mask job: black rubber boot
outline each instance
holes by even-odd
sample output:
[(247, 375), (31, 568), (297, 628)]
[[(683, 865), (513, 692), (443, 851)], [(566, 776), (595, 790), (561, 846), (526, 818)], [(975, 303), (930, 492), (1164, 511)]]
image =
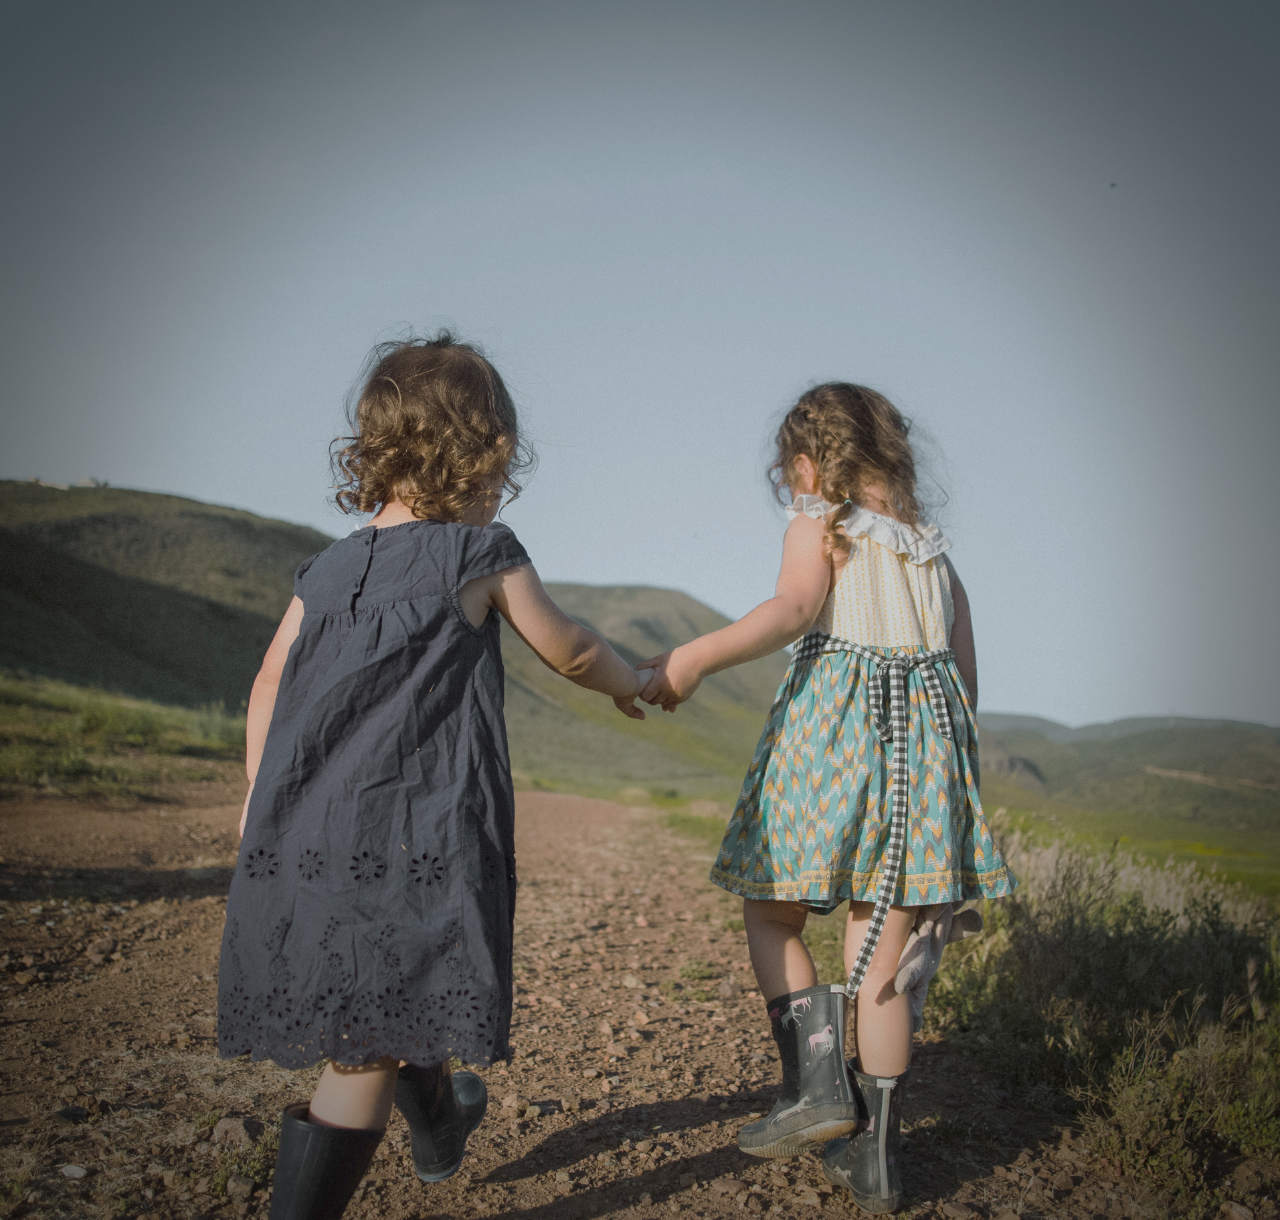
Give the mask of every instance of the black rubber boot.
[(383, 1131), (330, 1127), (311, 1122), (308, 1117), (308, 1103), (288, 1106), (283, 1113), (279, 1146), (271, 1197), (270, 1220), (338, 1220), (365, 1172), (382, 1137)]
[(780, 1096), (768, 1115), (741, 1128), (738, 1138), (739, 1149), (751, 1155), (774, 1158), (791, 1156), (816, 1143), (826, 1142), (855, 1129), (859, 1115), (855, 1093), (844, 1065), (844, 1027), (845, 993), (841, 985), (822, 985), (778, 997), (767, 1004), (774, 1038), (781, 1058), (783, 1079)]
[(466, 1139), (482, 1119), (487, 1107), (487, 1089), (476, 1073), (465, 1071), (450, 1073), (444, 1063), (425, 1068), (407, 1065), (399, 1069), (394, 1102), (409, 1123), (415, 1172), (422, 1182), (442, 1181), (457, 1171), (464, 1157)]
[(869, 1114), (866, 1128), (850, 1138), (834, 1141), (824, 1150), (823, 1171), (828, 1180), (849, 1190), (858, 1206), (865, 1211), (878, 1214), (896, 1211), (903, 1196), (898, 1160), (901, 1095), (906, 1073), (896, 1077), (873, 1076), (858, 1071), (853, 1074)]

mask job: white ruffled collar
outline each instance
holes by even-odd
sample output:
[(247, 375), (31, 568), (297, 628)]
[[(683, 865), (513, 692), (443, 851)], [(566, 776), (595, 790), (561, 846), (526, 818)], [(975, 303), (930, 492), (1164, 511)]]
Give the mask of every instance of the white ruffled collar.
[[(914, 527), (861, 506), (855, 506), (852, 513), (839, 527), (851, 538), (865, 536), (918, 565), (949, 550), (950, 542), (936, 525), (928, 524)], [(832, 504), (819, 496), (801, 494), (785, 510), (789, 519), (801, 515), (815, 519), (824, 518), (840, 506)]]

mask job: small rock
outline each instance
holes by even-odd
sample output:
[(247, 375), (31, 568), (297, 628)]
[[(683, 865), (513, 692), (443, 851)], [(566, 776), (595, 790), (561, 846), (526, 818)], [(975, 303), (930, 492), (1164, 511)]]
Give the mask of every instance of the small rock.
[(26, 986), (36, 981), (37, 976), (35, 972), (30, 970), (23, 970), (16, 973), (12, 976), (14, 982), (21, 986)]
[(519, 1096), (515, 1093), (504, 1095), (501, 1105), (502, 1110), (515, 1111), (519, 1111), (523, 1104)]
[(973, 1209), (964, 1204), (953, 1201), (943, 1202), (941, 1208), (942, 1214), (952, 1220), (972, 1220), (976, 1215)]
[(621, 980), (621, 985), (625, 988), (631, 990), (639, 989), (642, 985), (641, 981), (634, 973), (626, 973)]
[(649, 1020), (648, 1013), (639, 1009), (633, 1014), (632, 1021), (636, 1026), (643, 1026), (647, 1024)]
[(1224, 1201), (1218, 1213), (1219, 1220), (1253, 1220), (1254, 1212), (1246, 1206), (1236, 1201)]
[(536, 1103), (529, 1103), (522, 1113), (522, 1117), (528, 1119), (540, 1118), (542, 1115), (541, 1107)]
[(796, 1202), (802, 1206), (813, 1207), (821, 1207), (821, 1200), (818, 1194), (812, 1189), (801, 1189), (796, 1196)]
[(602, 1075), (600, 1070), (594, 1067), (585, 1069), (582, 1074), (585, 1079), (595, 1079)]
[(67, 1082), (59, 1087), (58, 1092), (58, 1096), (65, 1100), (70, 1101), (76, 1098), (79, 1093), (79, 1087), (73, 1082)]
[(642, 914), (636, 916), (634, 920), (636, 927), (645, 928), (649, 927), (649, 922), (646, 916)]
[(236, 1201), (247, 1200), (253, 1192), (255, 1185), (251, 1178), (239, 1174), (233, 1174), (228, 1177), (226, 1184), (226, 1193), (229, 1199)]
[(169, 1133), (169, 1142), (171, 1146), (179, 1148), (189, 1147), (196, 1142), (196, 1132), (193, 1124), (186, 1121), (179, 1121), (174, 1124)]
[(255, 1118), (236, 1115), (228, 1115), (218, 1120), (213, 1129), (212, 1142), (216, 1144), (229, 1144), (239, 1147), (251, 1147), (262, 1134), (265, 1128), (263, 1123)]
[(653, 1141), (649, 1139), (641, 1139), (635, 1145), (635, 1151), (645, 1155), (653, 1150)]
[(739, 993), (739, 986), (730, 979), (726, 978), (720, 981), (716, 989), (719, 998), (725, 1000), (730, 1000), (736, 998)]
[(65, 1164), (60, 1167), (59, 1171), (63, 1177), (73, 1180), (79, 1180), (85, 1178), (89, 1172), (85, 1167), (75, 1164)]
[(722, 1178), (714, 1181), (711, 1185), (712, 1193), (727, 1197), (735, 1197), (741, 1194), (747, 1189), (744, 1183), (739, 1180), (730, 1178)]
[(571, 1182), (571, 1175), (567, 1170), (561, 1169), (555, 1173), (554, 1178), (559, 1183), (567, 1183)]

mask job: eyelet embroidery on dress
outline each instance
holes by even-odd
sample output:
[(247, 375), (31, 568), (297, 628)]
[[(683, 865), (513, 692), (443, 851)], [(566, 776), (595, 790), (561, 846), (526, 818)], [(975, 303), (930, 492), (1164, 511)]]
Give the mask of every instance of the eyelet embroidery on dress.
[(265, 847), (260, 847), (247, 853), (244, 859), (245, 874), (251, 879), (260, 880), (276, 876), (279, 869), (280, 861), (278, 853)]
[(264, 938), (263, 942), (269, 953), (274, 956), (278, 954), (282, 948), (286, 937), (291, 926), (291, 919), (283, 917), (275, 923), (270, 931)]
[(348, 867), (353, 880), (360, 884), (379, 880), (386, 874), (386, 865), (385, 861), (366, 850), (352, 857), (351, 863)]
[(331, 916), (327, 921), (319, 940), (319, 947), (323, 950), (329, 950), (332, 946), (334, 937), (341, 926), (339, 920)]
[(424, 884), (428, 886), (443, 881), (445, 876), (445, 868), (444, 863), (440, 856), (428, 851), (418, 856), (412, 857), (409, 864), (408, 873), (410, 881), (416, 884)]
[(310, 848), (306, 848), (300, 854), (297, 867), (300, 877), (305, 881), (315, 881), (323, 875), (325, 870), (325, 861), (319, 852)]

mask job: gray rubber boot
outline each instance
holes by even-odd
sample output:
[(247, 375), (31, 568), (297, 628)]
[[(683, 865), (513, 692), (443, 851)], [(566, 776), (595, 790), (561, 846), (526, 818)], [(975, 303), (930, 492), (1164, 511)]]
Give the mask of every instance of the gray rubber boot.
[(856, 1096), (845, 1068), (844, 1051), (845, 992), (841, 985), (822, 985), (781, 996), (767, 1003), (773, 1034), (781, 1059), (783, 1080), (779, 1098), (768, 1115), (741, 1128), (738, 1137), (739, 1148), (750, 1155), (772, 1158), (792, 1156), (812, 1145), (832, 1140), (855, 1129), (859, 1116)]
[(309, 1105), (302, 1103), (286, 1108), (283, 1114), (279, 1147), (271, 1195), (270, 1220), (338, 1220), (365, 1172), (382, 1137), (382, 1131), (339, 1128), (309, 1122)]
[(856, 1204), (865, 1211), (880, 1214), (896, 1211), (902, 1200), (902, 1186), (898, 1161), (901, 1094), (907, 1073), (894, 1077), (875, 1076), (856, 1071), (854, 1077), (869, 1115), (866, 1128), (849, 1138), (834, 1141), (824, 1150), (823, 1171), (828, 1180), (850, 1191)]
[(449, 1072), (443, 1063), (425, 1068), (407, 1065), (399, 1069), (394, 1102), (409, 1123), (415, 1172), (424, 1183), (442, 1181), (457, 1171), (464, 1157), (466, 1139), (482, 1119), (487, 1107), (487, 1089), (477, 1074), (467, 1071)]

